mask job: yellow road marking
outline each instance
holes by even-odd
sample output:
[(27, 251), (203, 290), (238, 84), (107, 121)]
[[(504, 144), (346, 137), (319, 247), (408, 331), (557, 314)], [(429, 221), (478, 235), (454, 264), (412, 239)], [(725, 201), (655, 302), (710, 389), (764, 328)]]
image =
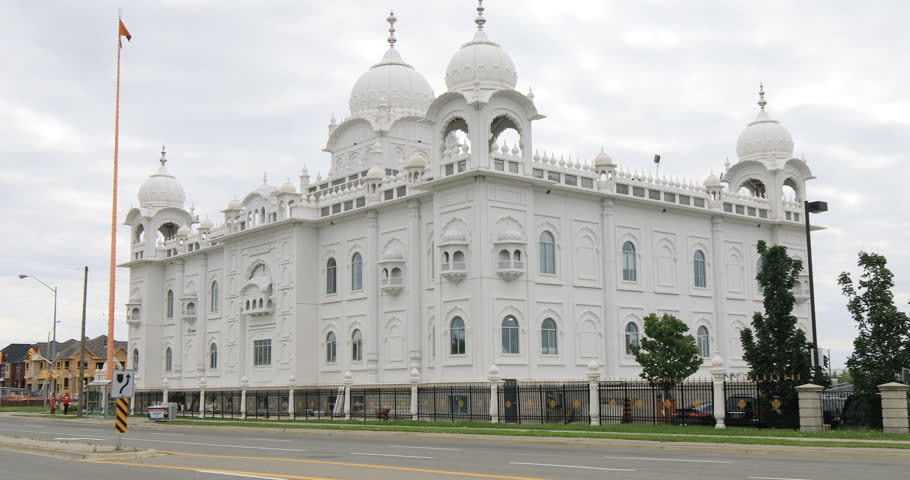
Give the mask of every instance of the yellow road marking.
[(265, 477), (280, 477), (297, 480), (338, 480), (329, 478), (319, 477), (300, 476), (288, 474), (280, 474), (256, 472), (235, 471), (229, 470), (223, 470), (199, 467), (185, 467), (147, 464), (124, 462), (93, 460), (80, 460), (81, 462), (103, 464), (123, 465), (128, 466), (145, 467), (167, 469), (191, 471), (197, 472), (203, 470), (209, 472), (213, 472), (238, 475), (245, 475)]
[(253, 460), (280, 461), (332, 465), (382, 469), (428, 473), (484, 478), (490, 478), (512, 480), (547, 480), (534, 477), (524, 477), (501, 475), (476, 473), (458, 472), (439, 470), (405, 467), (339, 462), (319, 460), (297, 459), (274, 457), (261, 457), (239, 456), (197, 454), (177, 452), (159, 451), (161, 453), (173, 455), (215, 458), (246, 459)]

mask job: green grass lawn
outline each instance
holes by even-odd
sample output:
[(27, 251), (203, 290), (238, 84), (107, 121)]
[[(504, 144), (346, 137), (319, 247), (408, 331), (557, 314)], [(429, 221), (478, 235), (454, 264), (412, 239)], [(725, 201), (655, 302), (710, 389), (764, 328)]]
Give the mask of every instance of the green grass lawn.
[(45, 407), (41, 406), (0, 406), (0, 412), (22, 412), (39, 413), (48, 411)]

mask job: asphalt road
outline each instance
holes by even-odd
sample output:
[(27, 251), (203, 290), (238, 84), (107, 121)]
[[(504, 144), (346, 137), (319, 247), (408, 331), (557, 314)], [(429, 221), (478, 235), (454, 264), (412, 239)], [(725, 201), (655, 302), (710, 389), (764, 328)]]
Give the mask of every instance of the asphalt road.
[[(134, 428), (122, 437), (123, 445), (156, 449), (170, 454), (141, 459), (98, 462), (67, 460), (0, 450), (0, 476), (4, 479), (116, 479), (139, 480), (167, 478), (216, 480), (220, 478), (409, 480), (414, 479), (627, 479), (634, 480), (699, 479), (783, 480), (910, 479), (910, 462), (759, 455), (726, 455), (717, 453), (683, 452), (569, 443), (554, 439), (545, 443), (508, 437), (472, 438), (361, 432), (266, 431), (262, 429), (228, 428), (216, 430), (160, 425), (153, 428)], [(87, 425), (75, 420), (49, 422), (9, 416), (0, 418), (0, 435), (107, 444), (116, 442), (113, 426)]]

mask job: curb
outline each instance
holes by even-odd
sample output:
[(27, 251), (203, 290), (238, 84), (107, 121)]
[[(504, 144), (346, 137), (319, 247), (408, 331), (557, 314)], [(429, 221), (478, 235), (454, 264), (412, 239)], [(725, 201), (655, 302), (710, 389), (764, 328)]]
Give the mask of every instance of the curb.
[[(116, 451), (111, 447), (103, 446), (39, 440), (24, 438), (0, 436), (0, 450), (39, 455), (76, 460), (120, 460), (144, 458), (160, 455), (156, 450), (142, 450), (132, 449), (128, 451)], [(103, 449), (109, 449), (112, 451), (96, 451), (99, 447)]]

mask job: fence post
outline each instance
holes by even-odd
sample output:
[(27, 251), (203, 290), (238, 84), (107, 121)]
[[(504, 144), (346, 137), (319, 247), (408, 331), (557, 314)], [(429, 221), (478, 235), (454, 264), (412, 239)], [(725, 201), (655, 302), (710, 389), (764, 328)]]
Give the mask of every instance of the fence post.
[(288, 407), (288, 414), (291, 419), (295, 419), (295, 394), (294, 387), (290, 385), (288, 396), (289, 400)]
[(488, 379), (490, 383), (490, 404), (489, 411), (491, 419), (491, 423), (499, 423), (498, 408), (498, 387), (501, 380), (498, 367), (493, 362), (488, 372)]
[(418, 407), (418, 385), (420, 381), (420, 374), (416, 367), (411, 369), (410, 374), (411, 391), (410, 408), (410, 412), (412, 420), (415, 421), (419, 420)]
[(246, 419), (246, 405), (247, 393), (246, 389), (242, 389), (241, 391), (240, 414), (240, 418), (242, 419)]
[(344, 403), (344, 420), (350, 420), (351, 418), (350, 400), (353, 381), (353, 376), (350, 370), (349, 370), (344, 373), (344, 384), (345, 388)]
[(200, 392), (199, 408), (200, 410), (200, 418), (205, 418), (205, 389), (201, 387)]
[(825, 387), (813, 384), (805, 384), (800, 386), (796, 387), (798, 398), (800, 429), (801, 432), (817, 432), (823, 430), (823, 414), (821, 394)]
[(882, 409), (883, 433), (895, 433), (906, 434), (910, 433), (910, 425), (908, 425), (908, 402), (907, 397), (908, 385), (902, 384), (896, 382), (892, 382), (878, 386), (882, 399)]
[(600, 379), (599, 366), (593, 358), (587, 366), (587, 373), (586, 375), (589, 381), (589, 405), (590, 425), (600, 425), (600, 409), (599, 386), (599, 377)]
[(712, 359), (712, 367), (710, 370), (713, 381), (713, 413), (716, 420), (715, 429), (725, 429), (725, 415), (726, 401), (724, 387), (726, 373), (723, 364), (723, 358), (717, 353)]

